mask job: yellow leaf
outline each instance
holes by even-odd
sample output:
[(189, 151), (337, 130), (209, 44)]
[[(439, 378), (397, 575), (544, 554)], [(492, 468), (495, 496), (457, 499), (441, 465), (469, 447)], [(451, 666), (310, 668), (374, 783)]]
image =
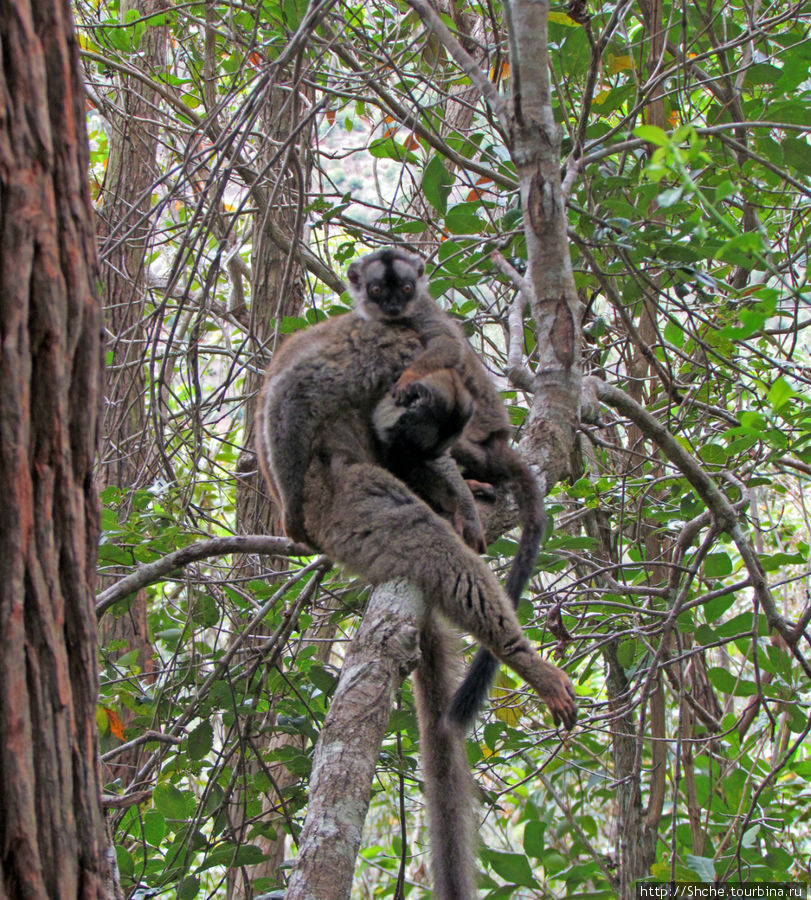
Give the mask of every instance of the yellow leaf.
[(549, 21), (569, 27), (579, 27), (578, 23), (565, 13), (557, 11), (550, 11), (548, 14)]
[[(499, 720), (512, 727), (516, 727), (520, 719), (520, 703), (516, 702), (515, 697), (517, 696), (514, 690), (496, 686), (492, 692), (492, 698), (494, 709), (494, 714)], [(499, 680), (507, 680), (501, 672)]]
[(633, 61), (631, 55), (618, 55), (608, 54), (608, 70), (613, 74), (629, 69), (633, 68)]
[(610, 89), (606, 88), (596, 93), (593, 99), (593, 105), (598, 106), (605, 102), (607, 98), (610, 93)]

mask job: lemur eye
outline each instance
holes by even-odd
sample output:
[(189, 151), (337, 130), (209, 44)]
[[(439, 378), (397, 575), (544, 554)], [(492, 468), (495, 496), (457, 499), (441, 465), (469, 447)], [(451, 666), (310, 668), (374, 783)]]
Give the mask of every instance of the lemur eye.
[(373, 283), (368, 286), (368, 291), (371, 296), (379, 296), (382, 291), (381, 285), (378, 283)]
[(401, 292), (407, 296), (412, 294), (414, 289), (413, 283), (409, 282), (405, 282), (401, 288)]

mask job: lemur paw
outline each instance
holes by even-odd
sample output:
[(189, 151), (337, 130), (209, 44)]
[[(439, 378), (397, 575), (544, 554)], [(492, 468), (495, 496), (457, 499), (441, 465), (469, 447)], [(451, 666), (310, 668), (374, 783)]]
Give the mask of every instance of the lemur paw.
[(487, 545), (483, 529), (480, 521), (478, 517), (472, 518), (464, 516), (459, 510), (455, 510), (453, 517), (453, 526), (455, 531), (462, 537), (463, 541), (477, 553), (482, 554), (486, 551)]
[(555, 669), (555, 683), (546, 696), (545, 700), (552, 714), (553, 720), (556, 726), (563, 725), (568, 731), (574, 727), (577, 717), (576, 696), (571, 682), (566, 674), (559, 669)]
[(493, 502), (496, 498), (496, 492), (492, 484), (485, 482), (478, 481), (474, 479), (466, 479), (466, 482), (472, 494), (477, 497)]
[(391, 389), (392, 396), (398, 406), (410, 406), (424, 399), (430, 398), (431, 392), (424, 384), (419, 381), (405, 381), (401, 378)]

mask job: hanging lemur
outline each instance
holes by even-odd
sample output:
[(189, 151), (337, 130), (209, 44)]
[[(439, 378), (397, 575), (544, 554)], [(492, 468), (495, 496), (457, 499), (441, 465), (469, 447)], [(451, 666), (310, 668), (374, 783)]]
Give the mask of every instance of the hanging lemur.
[[(506, 445), (506, 418), (487, 411), (487, 393), (478, 383), (466, 346), (447, 339), (442, 313), (426, 293), (421, 262), (409, 254), (389, 250), (353, 263), (349, 273), (358, 309), (290, 336), (272, 358), (258, 406), (257, 448), (261, 469), (282, 506), (284, 527), (289, 537), (306, 542), (376, 584), (402, 577), (421, 590), (427, 610), (421, 633), (422, 662), (415, 676), (437, 898), (467, 900), (474, 895), (470, 783), (460, 718), (467, 718), (490, 683), (475, 682), (472, 706), (454, 701), (455, 719), (448, 715), (454, 688), (454, 661), (438, 611), (475, 636), (481, 644), (520, 675), (548, 705), (556, 722), (572, 727), (576, 714), (574, 693), (566, 675), (536, 654), (521, 630), (512, 600), (477, 554), (460, 537), (479, 550), (484, 540), (473, 496), (445, 448), (461, 441), (460, 462), (468, 473), (492, 480), (510, 469), (497, 445)], [(436, 356), (444, 344), (450, 356), (444, 364), (428, 366), (424, 354)], [(398, 448), (410, 442), (417, 457), (410, 463)], [(381, 281), (381, 290), (366, 290), (373, 280)], [(426, 365), (423, 376), (409, 367)], [(427, 497), (438, 513), (416, 494)]]

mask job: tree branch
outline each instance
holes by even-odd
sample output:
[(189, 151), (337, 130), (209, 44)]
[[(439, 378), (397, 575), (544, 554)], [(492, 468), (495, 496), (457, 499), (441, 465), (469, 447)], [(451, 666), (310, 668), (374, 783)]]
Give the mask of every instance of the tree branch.
[(423, 0), (406, 0), (423, 22), (436, 36), (453, 57), (480, 92), (482, 96), (498, 119), (505, 132), (509, 130), (510, 124), (507, 108), (507, 103), (487, 76), (462, 46), (459, 41), (434, 10)]
[(807, 673), (811, 676), (811, 668), (797, 648), (798, 637), (794, 624), (779, 612), (768, 585), (765, 574), (751, 541), (744, 532), (734, 507), (702, 467), (696, 458), (689, 454), (657, 419), (623, 391), (596, 378), (589, 378), (600, 401), (614, 408), (629, 419), (660, 448), (663, 453), (679, 470), (693, 487), (712, 513), (719, 530), (726, 531), (733, 539), (749, 574), (756, 600), (765, 613), (769, 626), (776, 629), (784, 638)]
[(168, 574), (204, 558), (222, 556), (233, 553), (255, 553), (263, 555), (282, 555), (286, 556), (309, 555), (311, 550), (286, 538), (258, 535), (237, 535), (200, 541), (177, 550), (155, 561), (138, 566), (135, 570), (99, 594), (96, 599), (95, 609), (97, 618), (101, 618), (112, 605), (147, 586), (161, 580)]
[(316, 746), (310, 783), (310, 800), (299, 842), (299, 850), (286, 895), (286, 900), (327, 897), (337, 900), (349, 898), (353, 874), (380, 749), (396, 691), (418, 662), (418, 620), (422, 605), (418, 592), (404, 581), (379, 586), (373, 593), (356, 636), (346, 656), (340, 678)]

